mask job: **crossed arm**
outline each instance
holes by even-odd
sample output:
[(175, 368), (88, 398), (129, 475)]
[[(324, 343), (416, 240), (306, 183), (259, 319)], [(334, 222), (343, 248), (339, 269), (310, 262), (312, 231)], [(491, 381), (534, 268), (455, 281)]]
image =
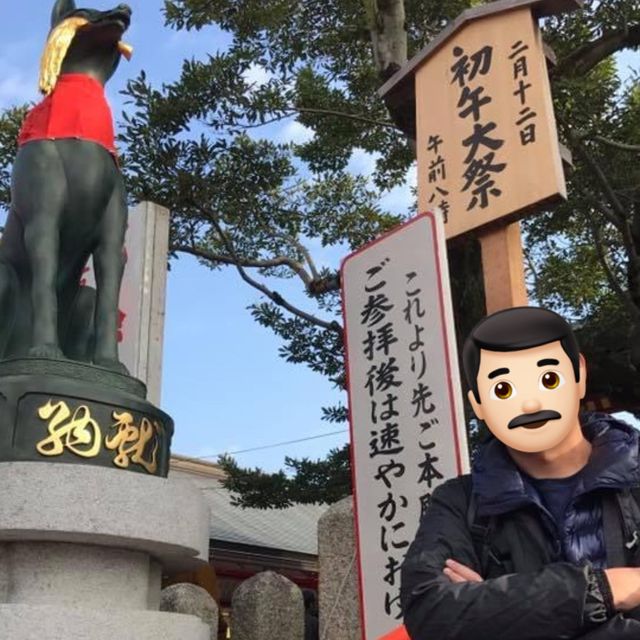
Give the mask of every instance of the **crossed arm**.
[(640, 569), (630, 568), (610, 569), (603, 573), (588, 566), (582, 567), (566, 562), (552, 563), (537, 571), (510, 574), (484, 580), (478, 572), (478, 563), (466, 523), (466, 498), (458, 495), (456, 486), (444, 484), (434, 492), (431, 503), (403, 566), (402, 587), (402, 602), (406, 628), (414, 640), (425, 640), (437, 637), (441, 640), (475, 640), (486, 637), (495, 640), (586, 640), (640, 638), (640, 622), (605, 609), (603, 602), (597, 597), (601, 592), (599, 583), (606, 579), (612, 590), (617, 611), (627, 611), (640, 603)]
[(483, 582), (483, 578), (476, 572), (472, 569), (452, 559), (447, 559), (445, 562), (445, 567), (443, 570), (444, 575), (447, 576), (452, 583), (477, 582)]
[[(612, 588), (615, 608), (619, 611), (629, 612), (632, 608), (640, 606), (640, 569), (626, 567), (605, 570)], [(610, 640), (614, 638), (618, 640), (635, 640), (640, 632), (639, 627), (635, 620), (626, 619), (619, 614), (602, 625), (575, 638), (575, 640)], [(452, 583), (475, 582), (483, 582), (483, 578), (472, 569), (449, 558), (443, 571)]]
[[(621, 612), (628, 612), (640, 605), (640, 568), (632, 567), (606, 569), (604, 572), (607, 578), (612, 593), (614, 609)], [(477, 582), (483, 582), (483, 578), (472, 569), (452, 559), (446, 559), (443, 572), (452, 583)]]

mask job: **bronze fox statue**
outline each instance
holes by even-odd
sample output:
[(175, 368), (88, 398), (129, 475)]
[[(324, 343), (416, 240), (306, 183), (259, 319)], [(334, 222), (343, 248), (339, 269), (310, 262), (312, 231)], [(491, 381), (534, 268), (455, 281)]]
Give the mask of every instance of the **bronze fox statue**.
[[(0, 359), (31, 357), (80, 360), (126, 373), (118, 358), (117, 340), (118, 300), (124, 265), (124, 238), (127, 225), (127, 201), (123, 178), (115, 154), (112, 114), (104, 96), (104, 86), (116, 70), (122, 55), (129, 56), (130, 50), (120, 39), (130, 25), (131, 9), (125, 4), (108, 11), (77, 9), (74, 0), (57, 0), (53, 7), (50, 32), (41, 65), (40, 88), (46, 97), (28, 113), (20, 133), (18, 151), (13, 167), (10, 211), (0, 245)], [(80, 285), (82, 273), (90, 256), (94, 263), (96, 290)]]

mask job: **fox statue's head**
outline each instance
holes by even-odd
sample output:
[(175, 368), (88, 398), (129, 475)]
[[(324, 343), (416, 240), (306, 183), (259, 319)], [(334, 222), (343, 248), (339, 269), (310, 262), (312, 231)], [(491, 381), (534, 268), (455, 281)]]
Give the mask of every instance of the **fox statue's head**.
[(76, 7), (75, 0), (55, 0), (51, 17), (51, 28), (42, 58), (40, 77), (40, 90), (47, 95), (52, 92), (61, 73), (83, 73), (92, 76), (104, 85), (115, 71), (123, 54), (129, 60), (132, 51), (131, 47), (120, 40), (130, 24), (132, 10), (127, 4), (121, 4), (112, 10), (104, 11)]

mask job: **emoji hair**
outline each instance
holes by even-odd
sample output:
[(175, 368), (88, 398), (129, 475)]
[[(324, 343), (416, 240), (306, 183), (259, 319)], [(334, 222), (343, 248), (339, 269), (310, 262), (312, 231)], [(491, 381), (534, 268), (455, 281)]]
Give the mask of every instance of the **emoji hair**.
[(470, 333), (465, 342), (462, 355), (466, 380), (478, 403), (480, 403), (477, 380), (480, 363), (481, 349), (499, 352), (510, 352), (531, 348), (558, 341), (571, 361), (576, 381), (579, 382), (579, 347), (570, 325), (559, 315), (546, 309), (535, 307), (517, 307), (497, 312), (481, 320)]

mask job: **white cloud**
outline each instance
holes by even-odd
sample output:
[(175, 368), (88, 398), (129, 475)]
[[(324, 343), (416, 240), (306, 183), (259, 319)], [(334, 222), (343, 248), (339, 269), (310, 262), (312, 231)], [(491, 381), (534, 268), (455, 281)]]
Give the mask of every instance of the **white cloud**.
[(379, 154), (373, 154), (357, 147), (352, 154), (347, 167), (347, 170), (351, 173), (364, 176), (369, 178), (373, 175)]
[(309, 128), (294, 120), (291, 120), (281, 127), (274, 136), (274, 138), (277, 142), (288, 143), (302, 144), (311, 140), (314, 136), (314, 132)]
[(242, 75), (245, 82), (253, 89), (257, 88), (267, 83), (272, 78), (272, 74), (262, 66), (257, 64), (252, 64)]
[(380, 204), (383, 209), (391, 211), (393, 213), (399, 213), (406, 212), (410, 207), (414, 206), (416, 197), (412, 191), (417, 184), (417, 166), (414, 164), (408, 171), (404, 183), (396, 187), (390, 191), (381, 199)]

